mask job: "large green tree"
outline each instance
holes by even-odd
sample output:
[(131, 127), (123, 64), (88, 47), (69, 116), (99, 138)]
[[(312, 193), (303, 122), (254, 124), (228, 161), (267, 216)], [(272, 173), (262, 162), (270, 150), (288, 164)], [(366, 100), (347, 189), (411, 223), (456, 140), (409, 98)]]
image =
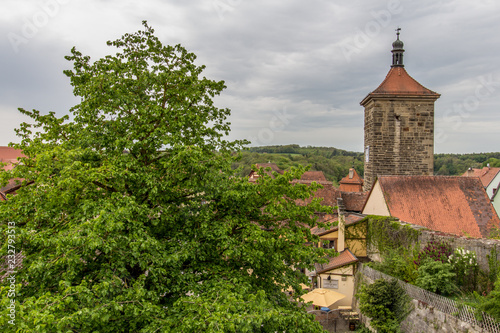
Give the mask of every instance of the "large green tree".
[[(15, 169), (0, 173), (2, 185), (12, 178), (22, 179), (24, 184), (15, 195), (0, 204), (2, 253), (7, 253), (9, 221), (15, 222), (15, 248), (24, 254), (23, 268), (16, 273), (16, 310), (15, 325), (9, 324), (7, 314), (11, 298), (1, 297), (1, 329), (25, 332), (310, 332), (321, 331), (321, 326), (282, 291), (291, 287), (300, 295), (300, 283), (307, 279), (300, 269), (311, 266), (326, 251), (305, 244), (317, 240), (308, 229), (316, 224), (313, 213), (323, 209), (316, 200), (307, 206), (296, 206), (296, 200), (308, 198), (317, 187), (290, 183), (305, 170), (300, 168), (272, 178), (263, 173), (257, 185), (232, 175), (231, 164), (244, 141), (227, 142), (224, 138), (230, 130), (227, 118), (231, 111), (215, 107), (212, 99), (225, 88), (223, 81), (216, 82), (200, 76), (205, 66), (195, 66), (195, 56), (180, 46), (164, 46), (144, 21), (144, 29), (107, 43), (119, 52), (93, 62), (74, 48), (67, 58), (74, 68), (65, 72), (81, 102), (70, 110), (70, 115), (59, 118), (53, 113), (43, 114), (38, 111), (19, 110), (33, 119), (31, 124), (23, 123), (18, 130), (22, 142), (13, 146), (22, 149), (26, 156)], [(4, 297), (11, 286), (4, 280), (0, 292)]]

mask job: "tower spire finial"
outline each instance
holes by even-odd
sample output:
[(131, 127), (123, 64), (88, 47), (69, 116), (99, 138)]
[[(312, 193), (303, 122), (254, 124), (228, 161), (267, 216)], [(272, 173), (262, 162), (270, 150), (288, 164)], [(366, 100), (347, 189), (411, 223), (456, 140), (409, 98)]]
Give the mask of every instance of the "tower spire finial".
[(404, 67), (403, 62), (403, 55), (404, 51), (403, 46), (404, 46), (403, 42), (399, 39), (401, 29), (398, 25), (397, 29), (395, 29), (397, 37), (397, 40), (392, 43), (393, 49), (391, 52), (393, 53), (392, 58), (392, 65), (391, 67), (397, 66)]

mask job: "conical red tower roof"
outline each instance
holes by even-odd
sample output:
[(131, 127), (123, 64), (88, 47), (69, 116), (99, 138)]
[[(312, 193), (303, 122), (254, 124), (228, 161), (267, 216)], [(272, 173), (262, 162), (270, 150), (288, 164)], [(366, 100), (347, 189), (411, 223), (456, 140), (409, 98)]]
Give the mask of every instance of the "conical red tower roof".
[(404, 67), (400, 66), (395, 66), (390, 69), (385, 79), (374, 91), (369, 94), (362, 100), (361, 105), (363, 105), (370, 99), (374, 97), (395, 96), (415, 96), (430, 97), (436, 99), (441, 95), (423, 86), (408, 74)]
[(388, 94), (421, 95), (433, 95), (438, 96), (440, 95), (423, 86), (409, 75), (406, 71), (404, 67), (398, 67), (392, 67), (388, 73), (384, 81), (380, 84), (378, 88), (373, 91), (372, 94)]

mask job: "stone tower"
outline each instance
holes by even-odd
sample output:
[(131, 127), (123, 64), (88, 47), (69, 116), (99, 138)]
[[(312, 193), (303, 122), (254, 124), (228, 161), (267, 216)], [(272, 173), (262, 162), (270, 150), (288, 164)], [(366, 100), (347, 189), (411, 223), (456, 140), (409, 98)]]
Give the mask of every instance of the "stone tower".
[(384, 81), (372, 92), (367, 95), (360, 103), (365, 109), (364, 135), (364, 191), (370, 190), (377, 176), (382, 175), (433, 175), (434, 133), (434, 103), (441, 95), (428, 89), (427, 89), (410, 76), (405, 70), (403, 62), (403, 43), (399, 38), (399, 27), (397, 33), (397, 39), (392, 45), (392, 65)]

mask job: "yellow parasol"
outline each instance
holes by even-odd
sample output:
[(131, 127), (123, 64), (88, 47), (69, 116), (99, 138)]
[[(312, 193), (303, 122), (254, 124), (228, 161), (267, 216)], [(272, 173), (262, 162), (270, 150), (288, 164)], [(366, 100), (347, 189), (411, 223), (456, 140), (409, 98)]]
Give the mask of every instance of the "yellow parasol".
[(322, 288), (317, 288), (306, 294), (300, 297), (307, 303), (312, 301), (313, 305), (324, 307), (329, 307), (338, 301), (346, 297), (346, 296), (340, 293), (330, 289)]

